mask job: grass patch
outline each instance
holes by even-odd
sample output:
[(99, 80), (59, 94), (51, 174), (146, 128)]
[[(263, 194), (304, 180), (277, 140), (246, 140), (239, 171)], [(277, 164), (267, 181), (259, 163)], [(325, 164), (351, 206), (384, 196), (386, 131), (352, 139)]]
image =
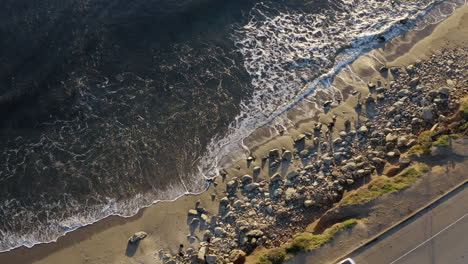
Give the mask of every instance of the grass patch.
[(428, 154), (431, 152), (432, 140), (431, 136), (432, 132), (430, 131), (424, 131), (419, 135), (417, 140), (418, 144), (410, 148), (408, 154), (412, 155), (417, 154)]
[(365, 187), (357, 190), (353, 193), (343, 199), (339, 204), (343, 206), (350, 205), (354, 205), (365, 204), (387, 193), (397, 192), (404, 189), (408, 187), (418, 179), (422, 174), (422, 172), (414, 168), (410, 168), (391, 178), (380, 178), (370, 183)]
[(331, 241), (332, 241), (336, 233), (352, 228), (358, 221), (355, 219), (349, 219), (345, 221), (337, 224), (336, 224), (329, 228), (324, 231), (323, 234), (318, 235), (314, 235), (310, 233), (302, 233), (298, 235), (293, 239), (291, 243), (284, 248), (276, 248), (271, 250), (267, 253), (260, 257), (260, 259), (255, 263), (260, 264), (281, 264), (287, 259), (299, 253), (311, 251), (318, 248)]
[(468, 130), (468, 122), (464, 123), (464, 124), (460, 126), (460, 130), (463, 131)]
[(468, 101), (464, 101), (464, 103), (463, 101), (460, 107), (460, 112), (462, 117), (466, 120), (468, 120)]
[(450, 144), (449, 139), (450, 139), (449, 135), (441, 135), (437, 140), (433, 142), (433, 146), (449, 146)]
[(318, 235), (314, 235), (310, 233), (304, 233), (300, 234), (294, 238), (290, 245), (286, 248), (286, 252), (289, 254), (295, 255), (302, 252), (306, 252), (311, 251), (320, 247), (334, 239), (335, 234), (341, 231), (346, 230), (351, 228), (357, 223), (357, 219), (350, 219), (340, 223), (336, 224), (329, 228), (324, 231), (323, 234)]
[(424, 173), (428, 172), (429, 171), (429, 167), (428, 165), (424, 163), (420, 163), (419, 166), (419, 171), (423, 172)]
[(286, 258), (286, 253), (284, 249), (280, 248), (276, 248), (271, 250), (267, 253), (265, 255), (261, 256), (257, 264), (279, 264), (283, 263)]

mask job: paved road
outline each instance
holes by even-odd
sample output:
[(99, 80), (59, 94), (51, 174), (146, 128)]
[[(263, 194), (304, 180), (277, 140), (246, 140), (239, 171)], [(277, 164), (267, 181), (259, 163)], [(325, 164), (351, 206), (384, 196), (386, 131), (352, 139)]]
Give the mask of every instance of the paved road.
[(447, 199), (428, 212), (376, 242), (363, 249), (356, 252), (351, 257), (359, 264), (449, 264), (468, 264), (468, 188), (465, 188)]

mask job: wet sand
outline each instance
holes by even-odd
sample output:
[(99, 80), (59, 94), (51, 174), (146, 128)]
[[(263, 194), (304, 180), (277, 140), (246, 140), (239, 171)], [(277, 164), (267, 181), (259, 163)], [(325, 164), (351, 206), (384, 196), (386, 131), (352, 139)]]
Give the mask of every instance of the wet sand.
[[(219, 200), (224, 196), (225, 179), (218, 177), (207, 192), (196, 196), (185, 196), (174, 202), (162, 202), (142, 210), (135, 216), (128, 218), (113, 216), (70, 233), (53, 243), (37, 245), (30, 249), (24, 247), (0, 254), (0, 263), (65, 263), (69, 264), (88, 263), (159, 263), (158, 249), (163, 249), (168, 253), (176, 254), (180, 244), (196, 248), (197, 242), (189, 244), (187, 237), (190, 232), (187, 223), (187, 210), (194, 209), (197, 199), (206, 210), (214, 213), (218, 211)], [(389, 67), (406, 65), (428, 57), (432, 53), (444, 47), (468, 47), (468, 6), (466, 5), (436, 27), (429, 27), (423, 32), (411, 32), (360, 58), (340, 73), (335, 79), (330, 93), (319, 92), (308, 97), (341, 102), (328, 113), (324, 113), (321, 106), (310, 100), (305, 100), (276, 122), (284, 124), (285, 132), (284, 136), (278, 136), (277, 131), (267, 127), (260, 128), (244, 142), (256, 159), (249, 167), (244, 158), (225, 171), (229, 177), (251, 174), (254, 166), (261, 166), (261, 157), (267, 156), (270, 149), (277, 148), (293, 149), (293, 139), (302, 133), (313, 132), (314, 125), (318, 123), (329, 124), (333, 115), (337, 115), (335, 134), (343, 128), (345, 120), (350, 120), (355, 126), (364, 121), (354, 110), (358, 100), (357, 91), (364, 99), (368, 93), (367, 82), (388, 82), (385, 78), (376, 74), (378, 68), (384, 63)], [(127, 239), (138, 230), (148, 232), (148, 237), (141, 241), (136, 252), (127, 252)], [(292, 164), (282, 174), (305, 165), (303, 164)], [(269, 170), (262, 170), (258, 178), (264, 178), (270, 176)], [(201, 240), (202, 234), (198, 229), (194, 234)], [(125, 254), (132, 253), (132, 258)]]

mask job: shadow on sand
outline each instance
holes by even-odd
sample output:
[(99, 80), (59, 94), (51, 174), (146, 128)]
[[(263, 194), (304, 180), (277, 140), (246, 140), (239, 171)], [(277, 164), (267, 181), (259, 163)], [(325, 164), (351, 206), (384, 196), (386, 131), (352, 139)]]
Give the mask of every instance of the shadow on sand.
[(128, 257), (133, 257), (135, 254), (139, 246), (140, 241), (132, 242), (129, 241), (127, 245), (126, 252), (125, 250), (125, 255)]

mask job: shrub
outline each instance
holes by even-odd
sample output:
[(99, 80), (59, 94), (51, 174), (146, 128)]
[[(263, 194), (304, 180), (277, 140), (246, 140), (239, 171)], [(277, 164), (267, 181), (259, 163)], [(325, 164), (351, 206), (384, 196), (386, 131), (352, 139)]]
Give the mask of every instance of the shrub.
[(261, 264), (279, 264), (283, 263), (286, 258), (286, 252), (282, 249), (276, 248), (278, 249), (273, 249), (261, 257), (260, 256), (260, 260), (256, 263)]
[(408, 152), (410, 155), (415, 154), (428, 154), (430, 153), (430, 149), (432, 145), (432, 140), (431, 136), (432, 132), (430, 131), (424, 131), (419, 135), (417, 140), (418, 142), (418, 144), (410, 148), (409, 152)]
[(462, 116), (465, 120), (468, 120), (468, 101), (466, 101), (462, 103), (460, 107), (460, 112)]
[(449, 140), (450, 137), (447, 135), (443, 135), (439, 137), (433, 144), (433, 146), (449, 146), (450, 143)]
[(286, 248), (286, 252), (294, 255), (298, 253), (310, 251), (320, 247), (329, 242), (333, 239), (336, 233), (351, 228), (357, 223), (357, 219), (349, 219), (341, 223), (336, 224), (330, 228), (324, 231), (323, 234), (318, 235), (314, 235), (309, 233), (302, 233), (295, 237), (290, 245)]
[(397, 192), (404, 189), (408, 187), (420, 177), (422, 173), (414, 168), (409, 168), (394, 177), (390, 178), (380, 178), (369, 183), (367, 187), (356, 190), (356, 191), (343, 199), (340, 204), (345, 206), (348, 205), (354, 205), (365, 204), (387, 193)]

